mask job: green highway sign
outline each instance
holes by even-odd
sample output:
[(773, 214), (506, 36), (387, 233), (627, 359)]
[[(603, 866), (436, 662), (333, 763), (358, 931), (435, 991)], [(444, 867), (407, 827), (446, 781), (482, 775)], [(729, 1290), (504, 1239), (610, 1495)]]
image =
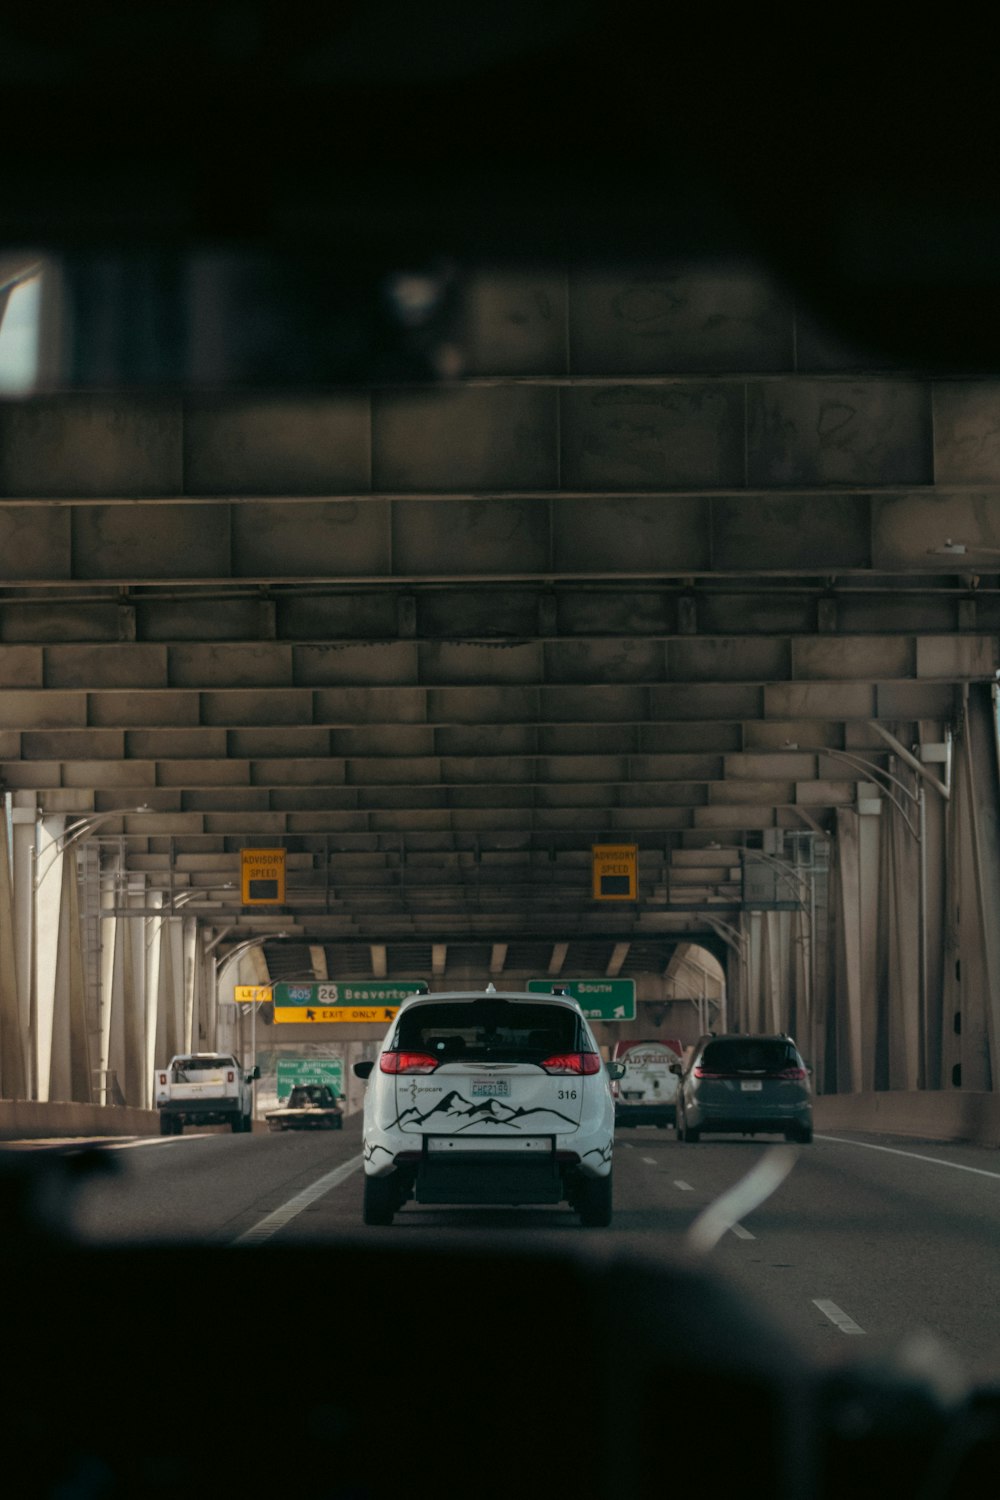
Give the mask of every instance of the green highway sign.
[(394, 1019), (400, 1003), (414, 993), (427, 993), (427, 983), (422, 980), (358, 982), (353, 981), (277, 982), (273, 984), (274, 1011), (273, 1019), (276, 1024), (322, 1024), (336, 1023), (385, 1025)]
[(355, 1007), (375, 1006), (379, 1007), (396, 1006), (413, 993), (427, 993), (428, 985), (424, 980), (370, 981), (327, 981), (303, 983), (273, 982), (273, 1000), (276, 1008), (302, 1007), (307, 1008), (346, 1006)]
[(343, 1058), (321, 1058), (295, 1059), (282, 1057), (277, 1060), (277, 1095), (280, 1103), (288, 1099), (295, 1085), (328, 1084), (336, 1096), (343, 1095)]
[(561, 990), (576, 1000), (588, 1019), (611, 1022), (635, 1020), (636, 1014), (635, 981), (626, 979), (568, 979), (556, 978), (529, 980), (527, 986), (529, 993), (546, 994)]

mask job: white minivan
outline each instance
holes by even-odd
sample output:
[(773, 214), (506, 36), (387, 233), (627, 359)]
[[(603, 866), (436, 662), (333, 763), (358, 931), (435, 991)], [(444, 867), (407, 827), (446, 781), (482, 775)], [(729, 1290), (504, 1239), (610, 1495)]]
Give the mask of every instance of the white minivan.
[(679, 1040), (665, 1038), (653, 1040), (633, 1040), (616, 1043), (612, 1057), (624, 1066), (624, 1073), (617, 1087), (616, 1104), (616, 1124), (620, 1127), (651, 1125), (661, 1128), (674, 1125), (678, 1080), (670, 1067), (682, 1061), (683, 1045)]
[(364, 1110), (364, 1223), (386, 1225), (411, 1197), (420, 1205), (569, 1204), (585, 1226), (606, 1226), (611, 1222), (614, 1113), (611, 1079), (620, 1075), (620, 1065), (602, 1061), (594, 1036), (577, 1002), (570, 997), (496, 991), (491, 984), (486, 990), (412, 996), (403, 1002), (375, 1060), (354, 1064), (355, 1075), (368, 1079)]

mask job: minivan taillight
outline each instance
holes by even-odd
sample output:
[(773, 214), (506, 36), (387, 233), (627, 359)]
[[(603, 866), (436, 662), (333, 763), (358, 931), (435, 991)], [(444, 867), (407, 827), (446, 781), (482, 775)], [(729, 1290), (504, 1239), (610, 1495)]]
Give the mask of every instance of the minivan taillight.
[(441, 1059), (427, 1053), (406, 1051), (387, 1051), (380, 1054), (379, 1065), (381, 1071), (388, 1074), (428, 1074), (436, 1069)]
[(601, 1064), (600, 1056), (595, 1052), (555, 1054), (542, 1061), (540, 1065), (548, 1074), (592, 1075), (599, 1072)]

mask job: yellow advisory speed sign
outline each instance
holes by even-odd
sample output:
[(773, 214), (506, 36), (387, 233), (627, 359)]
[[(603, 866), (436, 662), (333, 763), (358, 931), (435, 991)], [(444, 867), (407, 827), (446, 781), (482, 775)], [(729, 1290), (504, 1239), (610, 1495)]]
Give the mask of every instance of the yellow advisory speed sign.
[(241, 896), (243, 905), (276, 905), (285, 903), (286, 873), (286, 850), (282, 849), (242, 849), (241, 854)]
[(612, 900), (637, 901), (637, 865), (638, 847), (634, 844), (592, 846), (592, 894), (594, 900)]

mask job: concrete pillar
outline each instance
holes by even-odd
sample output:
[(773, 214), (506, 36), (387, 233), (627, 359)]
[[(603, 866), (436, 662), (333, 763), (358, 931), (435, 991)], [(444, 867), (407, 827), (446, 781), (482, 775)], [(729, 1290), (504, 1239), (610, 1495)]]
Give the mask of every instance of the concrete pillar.
[(866, 1012), (865, 1048), (871, 1051), (871, 1063), (866, 1068), (866, 1088), (912, 1090), (920, 1086), (923, 1064), (921, 969), (922, 911), (919, 865), (921, 853), (919, 844), (897, 808), (885, 800), (881, 832), (881, 877), (878, 890), (878, 982)]
[(991, 1091), (1000, 1088), (1000, 933), (996, 919), (1000, 894), (1000, 822), (997, 815), (999, 796), (993, 706), (987, 689), (973, 687), (968, 691), (961, 735), (956, 740), (952, 817), (949, 950), (952, 966), (948, 992), (957, 1031), (959, 1060), (954, 1082), (963, 1089)]
[(13, 853), (8, 817), (11, 806), (8, 794), (0, 798), (0, 1097), (11, 1099), (26, 1098), (27, 1078), (24, 1030), (21, 1021), (18, 994), (17, 953), (14, 890), (12, 869)]
[(126, 1103), (131, 1106), (142, 1107), (145, 1095), (144, 1085), (146, 1052), (145, 1039), (145, 1019), (144, 946), (142, 920), (124, 916), (121, 920), (124, 938), (121, 951), (122, 971), (122, 994), (124, 1009), (123, 1041), (124, 1076), (120, 1080)]
[(100, 1058), (98, 1062), (99, 1080), (104, 1093), (103, 1102), (109, 1104), (122, 1102), (115, 1090), (120, 1090), (124, 1076), (124, 987), (122, 953), (124, 937), (122, 920), (115, 914), (117, 888), (122, 876), (119, 857), (116, 853), (110, 858), (106, 872), (109, 878), (101, 893), (101, 990), (102, 998)]
[[(836, 843), (837, 979), (834, 985), (834, 1091), (855, 1093), (864, 1089), (873, 1074), (873, 1028), (867, 1023), (877, 996), (876, 971), (877, 941), (879, 819), (848, 809), (838, 810)], [(872, 1053), (866, 1064), (866, 1043)], [(827, 1085), (832, 1081), (828, 1067)]]
[(85, 969), (77, 871), (77, 850), (71, 848), (62, 860), (59, 929), (56, 944), (56, 966), (49, 1066), (48, 1097), (52, 1100), (91, 1103), (93, 1096), (93, 1080), (86, 1003)]
[(32, 887), (34, 868), (35, 823), (37, 810), (34, 794), (29, 792), (14, 792), (11, 798), (11, 837), (13, 857), (12, 883), (13, 887), (14, 963), (17, 991), (17, 1012), (24, 1059), (25, 1081), (25, 1097), (33, 1098), (33, 1060), (31, 1036), (31, 971), (33, 959), (32, 933), (34, 925)]
[(35, 1097), (45, 1102), (51, 1098), (53, 1045), (59, 966), (60, 946), (70, 939), (62, 918), (67, 872), (72, 879), (72, 852), (67, 856), (60, 847), (59, 841), (65, 829), (64, 815), (39, 818), (36, 826), (34, 906), (32, 1010), (32, 1038)]
[(199, 1050), (198, 1030), (199, 975), (201, 960), (197, 923), (192, 917), (182, 918), (183, 984), (183, 1035), (180, 1050), (184, 1052)]

